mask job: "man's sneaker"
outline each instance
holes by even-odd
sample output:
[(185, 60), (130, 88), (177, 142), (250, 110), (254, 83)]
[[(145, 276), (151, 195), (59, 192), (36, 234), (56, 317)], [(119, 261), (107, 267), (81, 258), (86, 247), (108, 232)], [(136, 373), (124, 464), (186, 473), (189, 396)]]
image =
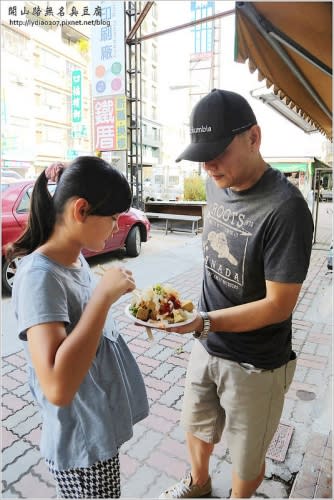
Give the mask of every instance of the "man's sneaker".
[(197, 498), (208, 497), (211, 493), (211, 480), (210, 475), (206, 483), (202, 486), (193, 483), (192, 477), (190, 471), (180, 482), (174, 485), (162, 493), (159, 497), (159, 499), (178, 498)]

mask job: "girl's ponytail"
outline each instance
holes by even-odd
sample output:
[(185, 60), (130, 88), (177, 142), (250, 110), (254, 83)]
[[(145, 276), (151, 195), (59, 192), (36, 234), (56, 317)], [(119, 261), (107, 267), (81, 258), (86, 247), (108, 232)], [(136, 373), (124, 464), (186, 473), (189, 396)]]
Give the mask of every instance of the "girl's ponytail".
[(44, 170), (36, 180), (32, 194), (30, 205), (29, 217), (27, 226), (23, 234), (12, 244), (7, 249), (6, 254), (6, 258), (10, 260), (18, 256), (29, 254), (46, 241), (51, 235), (55, 222), (55, 212), (52, 197), (48, 189), (48, 179)]

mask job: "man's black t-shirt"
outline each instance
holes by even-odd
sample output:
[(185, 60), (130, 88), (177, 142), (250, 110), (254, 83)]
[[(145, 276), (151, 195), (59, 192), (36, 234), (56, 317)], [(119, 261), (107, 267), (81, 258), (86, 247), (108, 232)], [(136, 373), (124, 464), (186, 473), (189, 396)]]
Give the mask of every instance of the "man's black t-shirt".
[[(202, 292), (199, 305), (200, 310), (208, 311), (227, 308), (263, 299), (266, 294), (266, 280), (285, 283), (302, 283), (306, 277), (311, 253), (313, 228), (312, 216), (300, 191), (286, 179), (281, 172), (268, 166), (268, 168), (258, 182), (248, 190), (237, 192), (230, 189), (219, 189), (210, 178), (207, 184), (207, 211), (203, 234), (204, 264), (204, 276)], [(285, 364), (291, 357), (291, 317), (282, 323), (269, 325), (261, 329), (239, 333), (223, 332), (211, 332), (203, 345), (210, 354), (239, 362), (246, 362), (260, 368), (273, 369)]]

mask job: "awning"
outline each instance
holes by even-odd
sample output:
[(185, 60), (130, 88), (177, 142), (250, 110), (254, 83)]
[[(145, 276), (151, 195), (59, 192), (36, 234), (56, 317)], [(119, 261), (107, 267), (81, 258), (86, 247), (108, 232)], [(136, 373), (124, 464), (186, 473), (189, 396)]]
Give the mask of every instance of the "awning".
[(251, 73), (258, 69), (260, 81), (265, 78), (268, 89), (273, 85), (274, 91), (291, 108), (295, 108), (302, 117), (310, 122), (330, 139), (332, 139), (332, 2), (236, 2), (236, 18), (235, 61), (242, 62), (248, 61)]
[(302, 171), (305, 172), (308, 170), (308, 164), (306, 163), (285, 163), (269, 162), (272, 167), (277, 169), (285, 173), (298, 172)]
[(314, 157), (312, 161), (305, 162), (291, 161), (282, 161), (268, 160), (268, 162), (272, 167), (277, 169), (285, 173), (300, 172), (302, 171), (306, 173), (308, 171), (312, 175), (314, 175), (316, 169), (320, 169), (325, 172), (333, 172), (330, 166), (324, 163), (318, 159)]

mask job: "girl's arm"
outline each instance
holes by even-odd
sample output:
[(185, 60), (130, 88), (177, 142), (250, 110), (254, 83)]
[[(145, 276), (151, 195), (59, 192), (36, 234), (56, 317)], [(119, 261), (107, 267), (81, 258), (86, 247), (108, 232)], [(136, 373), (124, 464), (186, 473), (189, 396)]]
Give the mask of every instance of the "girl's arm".
[(35, 371), (45, 397), (52, 403), (59, 406), (65, 406), (70, 404), (84, 378), (88, 371), (95, 356), (106, 317), (111, 304), (118, 300), (122, 295), (131, 291), (136, 287), (131, 272), (121, 268), (113, 268), (107, 271), (94, 291), (91, 298), (87, 304), (78, 323), (69, 335), (66, 334), (64, 324), (59, 322), (39, 324), (28, 329), (27, 335), (30, 354)]

